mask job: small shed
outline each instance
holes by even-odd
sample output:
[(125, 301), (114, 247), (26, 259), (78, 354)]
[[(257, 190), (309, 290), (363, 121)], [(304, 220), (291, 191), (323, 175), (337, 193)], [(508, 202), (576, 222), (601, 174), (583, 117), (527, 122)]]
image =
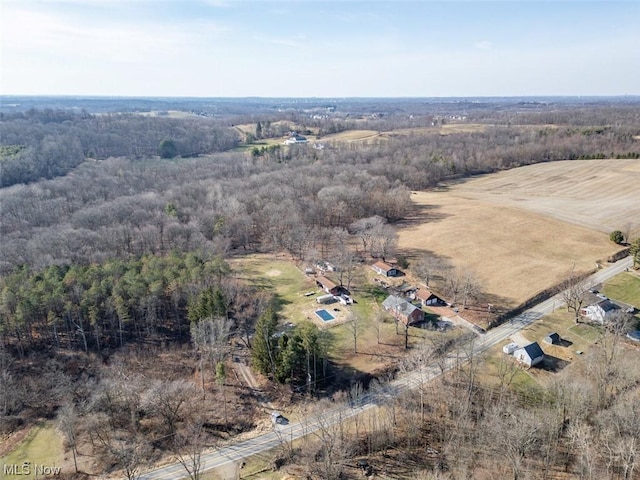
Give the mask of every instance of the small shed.
[(561, 340), (561, 338), (559, 334), (555, 332), (550, 332), (542, 341), (550, 345), (559, 344)]
[(534, 342), (524, 347), (520, 348), (514, 352), (514, 357), (520, 362), (525, 364), (530, 367), (534, 366), (544, 360), (544, 353), (541, 348), (537, 342)]
[(318, 287), (323, 289), (324, 291), (333, 295), (338, 295), (340, 288), (334, 282), (323, 276), (317, 276), (315, 280)]
[(316, 298), (317, 303), (322, 304), (327, 304), (334, 303), (336, 300), (335, 296), (331, 294), (325, 294), (327, 295), (323, 295)]
[(506, 354), (510, 355), (514, 352), (519, 348), (518, 344), (514, 342), (511, 342), (503, 347), (503, 352)]
[(343, 305), (349, 305), (353, 303), (353, 299), (348, 295), (344, 294), (342, 294), (336, 297), (339, 302)]
[(441, 299), (427, 288), (428, 289), (419, 289), (415, 296), (417, 300), (419, 300), (422, 306), (426, 306), (442, 304), (445, 302)]

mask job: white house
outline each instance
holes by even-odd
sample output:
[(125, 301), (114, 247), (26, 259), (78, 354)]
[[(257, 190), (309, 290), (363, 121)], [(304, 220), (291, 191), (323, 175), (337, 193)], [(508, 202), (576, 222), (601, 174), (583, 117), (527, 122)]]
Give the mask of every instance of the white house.
[(389, 277), (393, 277), (398, 276), (399, 272), (396, 268), (382, 261), (378, 261), (372, 265), (372, 269), (381, 275)]
[(514, 353), (514, 357), (520, 362), (525, 364), (530, 367), (535, 365), (539, 363), (544, 360), (544, 353), (541, 348), (537, 342), (534, 342), (530, 344), (518, 349)]
[(589, 305), (581, 310), (581, 314), (586, 317), (593, 321), (601, 323), (605, 323), (608, 317), (614, 312), (619, 309), (619, 306), (615, 304), (610, 301), (605, 299), (593, 305)]
[(292, 136), (286, 140), (284, 142), (285, 145), (298, 144), (304, 144), (308, 142), (307, 138), (303, 136), (298, 135), (294, 135)]

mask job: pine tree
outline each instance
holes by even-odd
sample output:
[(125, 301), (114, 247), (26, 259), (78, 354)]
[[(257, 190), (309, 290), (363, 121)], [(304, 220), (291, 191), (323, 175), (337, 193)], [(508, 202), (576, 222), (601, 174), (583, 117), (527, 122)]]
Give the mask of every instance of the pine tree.
[(277, 315), (273, 309), (269, 306), (256, 322), (255, 333), (253, 340), (252, 353), (252, 366), (261, 373), (268, 375), (275, 375), (276, 367), (276, 350), (277, 344), (276, 339), (272, 336), (275, 334), (277, 325)]

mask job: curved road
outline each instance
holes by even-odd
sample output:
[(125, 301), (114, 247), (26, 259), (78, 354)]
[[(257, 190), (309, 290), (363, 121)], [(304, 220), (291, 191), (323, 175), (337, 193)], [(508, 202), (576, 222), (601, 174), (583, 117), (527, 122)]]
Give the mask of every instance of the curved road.
[[(433, 363), (419, 370), (401, 376), (378, 391), (365, 394), (359, 399), (357, 407), (343, 406), (325, 411), (321, 417), (308, 417), (302, 421), (285, 426), (276, 426), (276, 431), (261, 435), (202, 455), (202, 472), (233, 463), (238, 463), (249, 457), (277, 447), (284, 442), (299, 439), (325, 426), (339, 423), (374, 407), (404, 391), (414, 388), (438, 376), (454, 367), (459, 361), (464, 361), (469, 353), (476, 355), (489, 349), (540, 318), (554, 311), (554, 309), (564, 304), (560, 293), (521, 313), (520, 315), (479, 337), (463, 348), (448, 355), (441, 364)], [(627, 257), (598, 271), (587, 279), (587, 289), (595, 286), (624, 271), (632, 266), (632, 257)], [(145, 473), (138, 478), (142, 480), (180, 480), (187, 477), (185, 470), (181, 464), (175, 463)]]

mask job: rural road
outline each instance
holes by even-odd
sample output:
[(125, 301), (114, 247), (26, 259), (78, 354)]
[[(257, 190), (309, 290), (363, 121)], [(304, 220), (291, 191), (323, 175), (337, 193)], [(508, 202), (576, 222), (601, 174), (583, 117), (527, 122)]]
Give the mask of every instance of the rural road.
[[(277, 430), (202, 455), (202, 472), (233, 463), (240, 463), (246, 458), (274, 448), (286, 442), (301, 438), (328, 425), (336, 424), (385, 402), (387, 398), (392, 398), (404, 391), (417, 387), (451, 369), (459, 362), (464, 362), (471, 350), (476, 355), (486, 351), (565, 303), (559, 294), (527, 310), (510, 321), (476, 338), (464, 348), (451, 353), (440, 363), (433, 362), (416, 371), (402, 375), (379, 390), (365, 394), (360, 398), (357, 407), (343, 406), (324, 411), (321, 417), (308, 417), (302, 421), (284, 426), (276, 426)], [(179, 480), (188, 476), (181, 464), (175, 463), (141, 474), (139, 480)], [(587, 279), (587, 288), (602, 283), (632, 266), (632, 259), (627, 257), (598, 271)]]

